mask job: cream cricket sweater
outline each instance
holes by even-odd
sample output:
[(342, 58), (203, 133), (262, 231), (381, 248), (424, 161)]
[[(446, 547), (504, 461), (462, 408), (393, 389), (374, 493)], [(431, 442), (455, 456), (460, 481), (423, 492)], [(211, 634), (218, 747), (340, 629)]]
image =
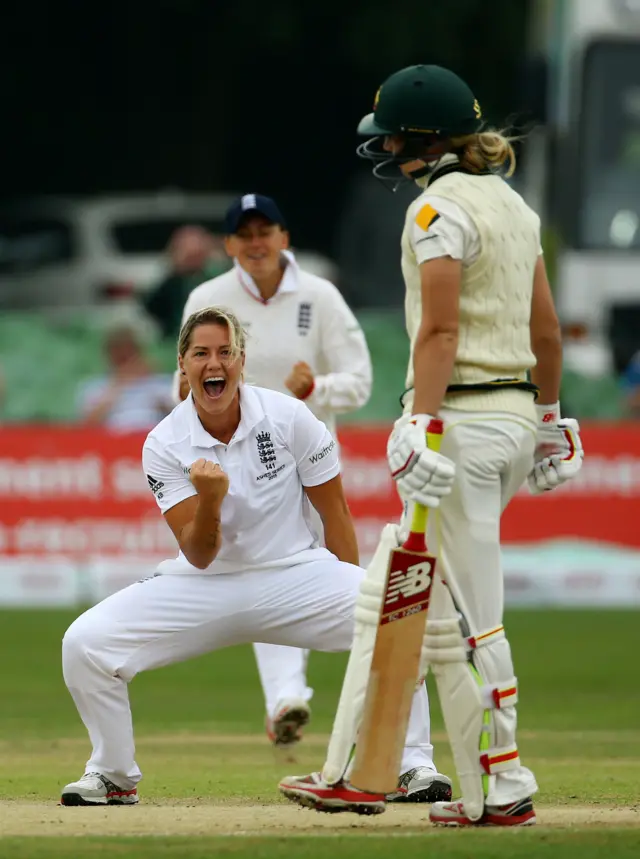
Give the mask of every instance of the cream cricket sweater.
[[(496, 175), (476, 175), (460, 172), (451, 172), (436, 178), (409, 207), (402, 239), (402, 269), (406, 286), (405, 311), (407, 329), (411, 344), (411, 354), (406, 383), (408, 389), (413, 386), (413, 349), (420, 326), (422, 309), (420, 271), (410, 239), (412, 224), (431, 194), (457, 203), (469, 216), (476, 226), (480, 239), (480, 254), (467, 266), (464, 260), (459, 303), (459, 344), (451, 384), (474, 384), (509, 378), (526, 379), (526, 372), (536, 364), (530, 341), (530, 319), (534, 269), (540, 250), (540, 218), (503, 179)], [(495, 391), (452, 393), (446, 395), (443, 407), (474, 411), (509, 411), (535, 420), (533, 395), (525, 391), (497, 387)]]

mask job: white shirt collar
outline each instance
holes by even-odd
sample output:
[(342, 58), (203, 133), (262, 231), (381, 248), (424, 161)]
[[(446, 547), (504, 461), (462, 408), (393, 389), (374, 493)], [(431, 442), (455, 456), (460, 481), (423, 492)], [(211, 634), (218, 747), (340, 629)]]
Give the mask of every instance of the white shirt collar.
[(432, 168), (429, 173), (414, 181), (423, 190), (428, 186), (438, 170), (445, 166), (449, 166), (459, 161), (458, 155), (451, 153), (446, 153), (433, 163)]
[[(246, 437), (257, 424), (264, 418), (265, 414), (258, 397), (248, 384), (240, 383), (240, 402), (241, 416), (239, 425), (231, 439), (230, 444), (241, 440)], [(198, 416), (191, 392), (187, 400), (189, 412), (188, 421), (191, 445), (196, 448), (210, 448), (222, 443), (208, 432), (203, 426)]]
[[(275, 294), (294, 292), (298, 290), (299, 271), (299, 267), (293, 253), (289, 250), (283, 250), (282, 255), (286, 261), (283, 277)], [(253, 279), (240, 265), (237, 259), (233, 258), (234, 265), (242, 286), (256, 298), (261, 301), (264, 301), (258, 288)]]

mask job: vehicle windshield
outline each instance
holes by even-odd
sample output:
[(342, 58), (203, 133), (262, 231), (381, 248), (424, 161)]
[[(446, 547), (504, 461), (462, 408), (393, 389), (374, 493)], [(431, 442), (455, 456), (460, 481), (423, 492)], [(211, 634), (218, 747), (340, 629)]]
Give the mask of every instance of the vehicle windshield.
[(581, 148), (581, 200), (579, 226), (579, 242), (582, 247), (594, 249), (617, 249), (640, 250), (640, 42), (600, 41), (590, 45), (585, 58), (584, 99), (581, 112), (580, 144)]
[(0, 273), (27, 273), (45, 265), (66, 262), (73, 257), (73, 240), (71, 226), (62, 220), (51, 218), (27, 218), (10, 214), (0, 214)]
[(203, 227), (215, 235), (224, 235), (224, 226), (222, 218), (214, 219), (190, 218), (187, 212), (182, 218), (167, 218), (159, 217), (130, 220), (123, 220), (115, 223), (112, 228), (112, 236), (120, 252), (127, 254), (145, 254), (149, 253), (158, 254), (164, 252), (173, 233), (186, 224)]

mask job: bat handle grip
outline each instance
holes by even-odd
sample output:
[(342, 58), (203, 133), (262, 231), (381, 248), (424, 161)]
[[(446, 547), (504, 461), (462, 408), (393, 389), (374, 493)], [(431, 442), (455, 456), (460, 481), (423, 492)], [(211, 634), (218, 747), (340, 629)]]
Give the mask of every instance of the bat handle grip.
[[(428, 508), (418, 502), (414, 503), (410, 533), (404, 547), (413, 551), (426, 551), (426, 540), (425, 536), (427, 526)], [(434, 417), (430, 422), (426, 430), (427, 444), (429, 449), (439, 452), (441, 447), (443, 432), (443, 421)]]

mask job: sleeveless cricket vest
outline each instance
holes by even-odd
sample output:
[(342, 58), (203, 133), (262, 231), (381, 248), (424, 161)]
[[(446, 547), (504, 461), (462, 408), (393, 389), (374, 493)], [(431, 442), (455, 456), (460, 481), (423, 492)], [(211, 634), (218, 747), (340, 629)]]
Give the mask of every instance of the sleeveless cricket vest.
[[(530, 392), (511, 388), (505, 380), (517, 379), (526, 382), (528, 370), (536, 364), (530, 341), (530, 319), (534, 270), (539, 253), (539, 217), (503, 179), (496, 175), (476, 175), (456, 170), (434, 178), (409, 208), (402, 237), (402, 270), (406, 286), (405, 309), (406, 325), (411, 344), (411, 354), (406, 382), (408, 390), (413, 387), (413, 349), (420, 325), (422, 312), (420, 271), (409, 237), (412, 222), (424, 204), (425, 196), (431, 194), (452, 200), (468, 214), (478, 230), (481, 249), (477, 259), (463, 268), (459, 304), (459, 344), (450, 389), (443, 402), (443, 407), (473, 411), (509, 411), (535, 420), (534, 399)], [(408, 391), (404, 407), (409, 407), (412, 400), (412, 390)], [(482, 391), (470, 386), (476, 385), (483, 385)]]

